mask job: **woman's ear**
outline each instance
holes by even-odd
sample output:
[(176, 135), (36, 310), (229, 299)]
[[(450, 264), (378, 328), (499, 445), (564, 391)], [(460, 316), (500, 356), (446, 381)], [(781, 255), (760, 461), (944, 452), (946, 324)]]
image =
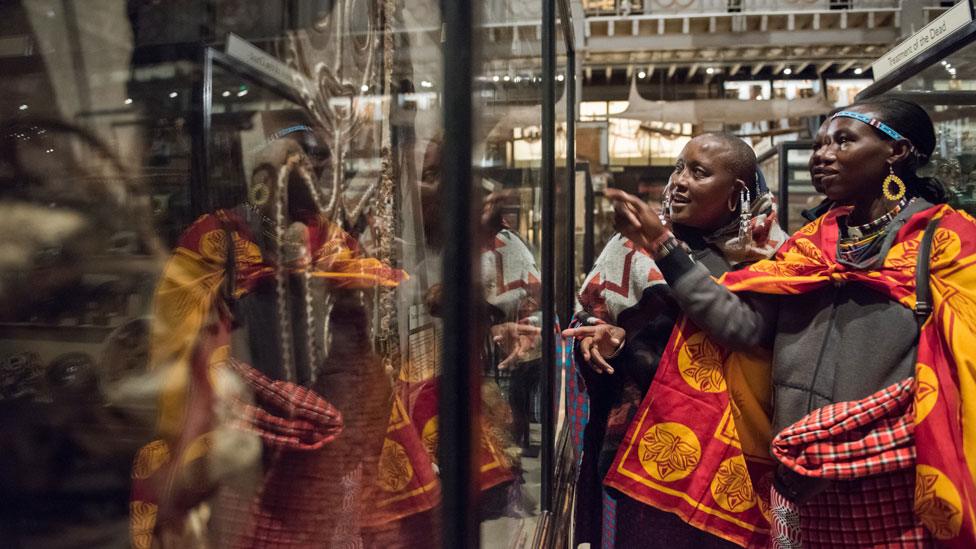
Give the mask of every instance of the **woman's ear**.
[(892, 151), (887, 159), (887, 163), (893, 166), (901, 163), (907, 159), (911, 153), (913, 148), (910, 142), (904, 139), (901, 139), (890, 142)]
[(738, 210), (739, 198), (743, 190), (748, 190), (748, 187), (743, 179), (737, 178), (734, 182), (728, 203), (730, 211), (734, 212)]

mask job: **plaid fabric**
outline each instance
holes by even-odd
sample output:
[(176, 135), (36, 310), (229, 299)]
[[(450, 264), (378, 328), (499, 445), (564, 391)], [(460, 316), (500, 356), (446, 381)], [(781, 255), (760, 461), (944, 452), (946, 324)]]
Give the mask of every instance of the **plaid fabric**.
[(915, 392), (915, 379), (910, 378), (875, 393), (862, 400), (837, 403), (818, 409), (783, 431), (774, 438), (772, 445), (773, 454), (780, 463), (799, 474), (810, 477), (830, 479), (854, 479), (901, 470), (913, 465), (915, 460), (913, 396)]
[(800, 507), (800, 518), (803, 548), (879, 547), (898, 548), (917, 548), (934, 546), (931, 538), (924, 526), (916, 520), (913, 509), (914, 503), (915, 471), (912, 466), (899, 471), (852, 481), (837, 481), (826, 491)]
[(253, 391), (254, 403), (238, 402), (242, 410), (238, 427), (259, 435), (264, 443), (270, 447), (293, 450), (315, 450), (334, 440), (341, 433), (343, 426), (342, 415), (335, 407), (313, 391), (293, 383), (272, 380), (253, 368), (232, 358), (223, 363), (240, 376)]

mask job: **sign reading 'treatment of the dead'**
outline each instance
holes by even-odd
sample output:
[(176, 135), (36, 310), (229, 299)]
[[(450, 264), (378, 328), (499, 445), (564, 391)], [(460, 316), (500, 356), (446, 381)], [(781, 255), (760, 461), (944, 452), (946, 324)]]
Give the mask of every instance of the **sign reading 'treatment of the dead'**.
[(872, 64), (872, 69), (875, 80), (879, 79), (944, 40), (955, 31), (969, 24), (973, 19), (970, 0), (963, 0), (957, 4), (920, 30), (912, 35), (884, 54)]

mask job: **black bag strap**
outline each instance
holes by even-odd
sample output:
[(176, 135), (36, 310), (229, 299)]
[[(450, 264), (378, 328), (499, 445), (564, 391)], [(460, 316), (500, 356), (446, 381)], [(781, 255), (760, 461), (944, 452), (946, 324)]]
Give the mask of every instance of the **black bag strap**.
[(926, 227), (921, 241), (917, 259), (916, 272), (916, 296), (915, 317), (920, 329), (932, 312), (933, 308), (931, 299), (930, 276), (930, 259), (932, 243), (936, 229), (940, 223), (941, 217), (930, 220)]

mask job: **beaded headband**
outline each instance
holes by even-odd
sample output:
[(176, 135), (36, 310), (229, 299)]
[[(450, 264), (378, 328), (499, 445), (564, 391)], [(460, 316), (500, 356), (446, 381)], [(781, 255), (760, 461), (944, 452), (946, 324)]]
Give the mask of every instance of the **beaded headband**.
[(269, 142), (280, 138), (291, 133), (302, 131), (307, 131), (311, 132), (313, 129), (306, 125), (295, 125), (283, 129), (276, 132), (271, 135), (268, 140)]
[(858, 112), (850, 111), (841, 111), (834, 114), (831, 119), (842, 117), (851, 118), (862, 122), (876, 128), (890, 137), (897, 140), (902, 139), (907, 139), (891, 127), (879, 120)]

